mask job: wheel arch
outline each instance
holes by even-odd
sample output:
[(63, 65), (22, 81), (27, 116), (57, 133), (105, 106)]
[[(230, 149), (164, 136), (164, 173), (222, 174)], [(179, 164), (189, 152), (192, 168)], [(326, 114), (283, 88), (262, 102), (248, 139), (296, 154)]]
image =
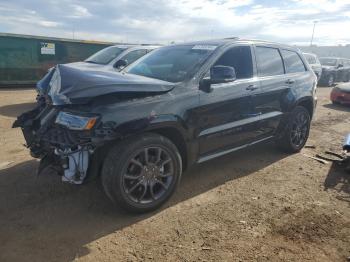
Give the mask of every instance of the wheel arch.
[(306, 108), (309, 113), (311, 118), (313, 117), (314, 111), (314, 107), (313, 98), (311, 97), (305, 97), (307, 98), (303, 98), (297, 101), (296, 106), (301, 106), (305, 108)]
[(187, 168), (188, 164), (188, 149), (185, 138), (183, 134), (179, 129), (172, 125), (171, 126), (167, 126), (161, 125), (163, 126), (154, 126), (146, 131), (158, 134), (167, 138), (176, 146), (179, 151), (182, 161), (182, 169), (184, 170)]

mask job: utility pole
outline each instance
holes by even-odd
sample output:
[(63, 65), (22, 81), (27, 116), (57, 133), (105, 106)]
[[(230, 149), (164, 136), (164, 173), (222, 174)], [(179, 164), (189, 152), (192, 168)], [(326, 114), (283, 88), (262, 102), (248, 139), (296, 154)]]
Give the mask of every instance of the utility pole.
[(314, 37), (315, 28), (317, 21), (313, 21), (313, 28), (312, 35), (310, 43), (310, 46), (312, 46)]

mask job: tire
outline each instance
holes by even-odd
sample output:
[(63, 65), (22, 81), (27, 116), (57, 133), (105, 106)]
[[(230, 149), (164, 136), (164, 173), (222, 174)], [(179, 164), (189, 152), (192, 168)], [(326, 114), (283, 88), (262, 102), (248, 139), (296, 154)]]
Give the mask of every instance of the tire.
[(330, 87), (334, 85), (334, 75), (331, 74), (327, 77), (326, 82), (326, 84), (329, 88)]
[(348, 73), (345, 77), (344, 82), (349, 82), (350, 80), (350, 73)]
[(103, 187), (108, 197), (115, 203), (128, 211), (136, 213), (142, 213), (151, 211), (156, 209), (169, 199), (174, 192), (181, 178), (182, 168), (182, 162), (181, 157), (177, 148), (170, 140), (160, 135), (151, 133), (147, 133), (125, 140), (113, 146), (107, 155), (103, 165), (101, 178)]
[(300, 151), (305, 145), (307, 141), (309, 134), (310, 128), (311, 118), (310, 114), (306, 108), (302, 106), (297, 106), (291, 113), (289, 118), (287, 122), (287, 126), (285, 131), (281, 138), (277, 140), (278, 146), (284, 151), (290, 153), (296, 153)]

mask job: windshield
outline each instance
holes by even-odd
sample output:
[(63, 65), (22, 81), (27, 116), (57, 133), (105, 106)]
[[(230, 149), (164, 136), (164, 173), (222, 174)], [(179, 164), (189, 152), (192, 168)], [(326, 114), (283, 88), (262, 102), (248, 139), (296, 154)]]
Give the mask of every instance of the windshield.
[(319, 59), (322, 65), (335, 66), (336, 66), (337, 62), (337, 59), (331, 58), (321, 58)]
[(317, 64), (316, 59), (316, 57), (310, 54), (304, 54), (304, 56), (310, 65), (311, 64)]
[(200, 64), (215, 50), (216, 46), (210, 45), (178, 45), (174, 46), (170, 46), (161, 48), (154, 51), (129, 66), (125, 71), (129, 73), (154, 78), (174, 83), (184, 81), (192, 73), (196, 66)]
[(95, 63), (98, 64), (102, 64), (104, 65), (109, 63), (125, 50), (128, 48), (126, 47), (123, 48), (121, 47), (112, 46), (110, 47), (105, 48), (94, 54), (85, 60), (85, 62)]

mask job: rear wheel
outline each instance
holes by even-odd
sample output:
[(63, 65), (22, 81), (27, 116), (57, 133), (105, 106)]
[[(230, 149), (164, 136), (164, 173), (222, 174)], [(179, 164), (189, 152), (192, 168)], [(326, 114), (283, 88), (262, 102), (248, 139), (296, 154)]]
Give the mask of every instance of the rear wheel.
[(348, 73), (345, 77), (344, 82), (349, 82), (350, 80), (350, 73)]
[(103, 167), (102, 174), (102, 183), (106, 193), (110, 199), (125, 209), (134, 212), (140, 213), (150, 211), (155, 209), (161, 205), (173, 194), (180, 179), (182, 170), (182, 164), (180, 155), (175, 145), (168, 139), (162, 136), (155, 134), (145, 134), (129, 140), (123, 141), (112, 148), (108, 154)]
[(282, 137), (277, 141), (278, 145), (286, 152), (295, 153), (300, 151), (305, 145), (309, 135), (311, 117), (307, 109), (301, 106), (297, 106), (291, 113), (290, 117), (288, 121), (286, 130)]

